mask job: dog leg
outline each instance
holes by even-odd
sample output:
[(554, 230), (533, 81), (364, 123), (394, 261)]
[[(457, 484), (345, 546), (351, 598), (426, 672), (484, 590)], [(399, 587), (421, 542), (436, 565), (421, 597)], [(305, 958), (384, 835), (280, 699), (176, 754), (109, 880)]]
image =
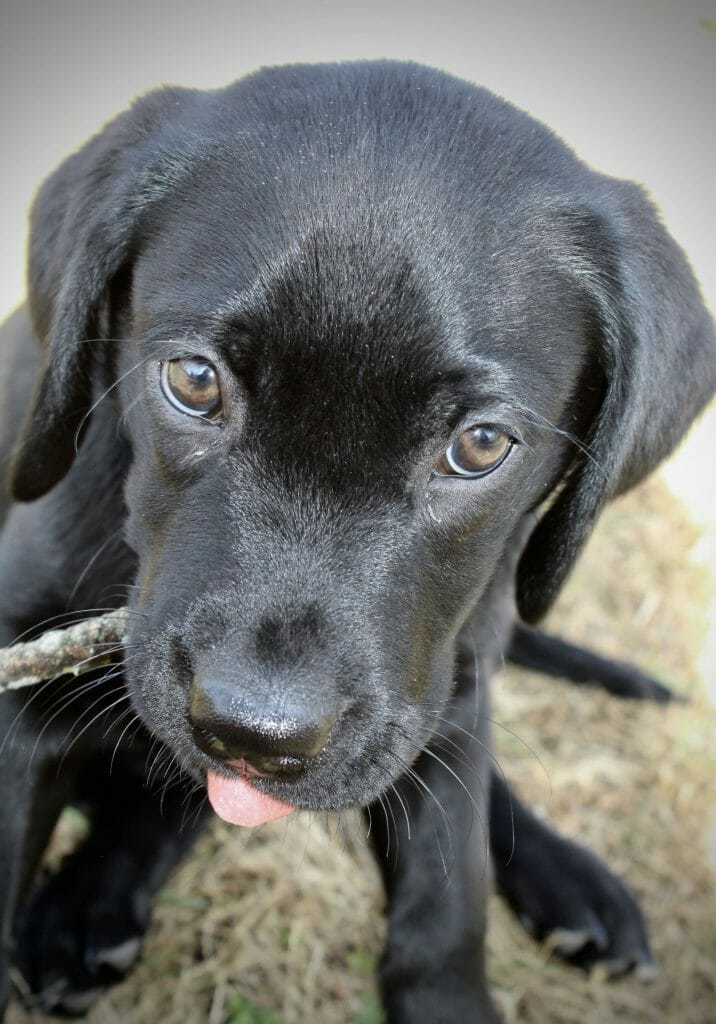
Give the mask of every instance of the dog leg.
[(491, 783), (490, 816), (490, 841), (497, 886), (527, 930), (538, 940), (549, 942), (557, 955), (576, 966), (587, 969), (599, 963), (604, 964), (610, 976), (615, 977), (632, 970), (645, 979), (652, 977), (656, 970), (649, 946), (644, 919), (634, 898), (624, 883), (587, 849), (559, 835), (522, 805), (499, 775), (493, 771)]
[(191, 782), (168, 787), (163, 797), (147, 788), (142, 774), (135, 770), (145, 762), (142, 756), (141, 765), (116, 764), (109, 776), (107, 760), (90, 764), (82, 776), (93, 780), (93, 791), (82, 794), (90, 801), (91, 834), (86, 841), (43, 886), (39, 887), (18, 922), (17, 967), (29, 990), (31, 1004), (62, 1015), (85, 1012), (104, 989), (122, 980), (137, 959), (150, 920), (152, 898), (199, 833), (206, 817), (206, 804), (201, 795), (190, 798)]
[(0, 699), (0, 740), (4, 747), (0, 764), (0, 927), (0, 1020), (3, 1016), (9, 994), (11, 965), (14, 949), (14, 924), (18, 906), (27, 893), (56, 821), (68, 797), (71, 772), (58, 776), (55, 752), (41, 742), (36, 748), (36, 734), (20, 727), (15, 729), (12, 739), (8, 741), (8, 733), (22, 704), (16, 694), (5, 694)]
[(463, 664), (463, 679), (456, 698), (442, 718), (433, 741), (391, 789), (366, 812), (374, 850), (382, 871), (388, 899), (388, 939), (381, 966), (381, 986), (389, 1024), (466, 1024), (496, 1024), (500, 1020), (488, 993), (484, 972), (484, 942), (488, 880), (487, 790), (488, 784), (486, 709), (476, 716), (474, 674)]
[(564, 679), (575, 684), (602, 688), (612, 695), (625, 699), (644, 700), (666, 703), (683, 699), (667, 687), (635, 666), (625, 662), (606, 658), (585, 648), (567, 642), (559, 638), (516, 622), (507, 652), (507, 659), (514, 664), (552, 677)]

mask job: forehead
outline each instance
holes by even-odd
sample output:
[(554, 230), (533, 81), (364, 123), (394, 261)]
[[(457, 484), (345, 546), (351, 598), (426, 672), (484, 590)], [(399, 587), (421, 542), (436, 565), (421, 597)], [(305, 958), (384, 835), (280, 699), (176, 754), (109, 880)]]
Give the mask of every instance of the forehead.
[[(535, 123), (521, 117), (505, 131), (504, 111), (461, 94), (460, 132), (449, 128), (452, 97), (420, 95), (419, 116), (396, 123), (390, 101), (369, 96), (360, 105), (346, 95), (323, 116), (296, 116), (296, 93), (284, 104), (277, 90), (248, 124), (232, 124), (242, 107), (222, 98), (222, 133), (231, 121), (234, 141), (216, 135), (217, 111), (200, 160), (188, 161), (186, 177), (145, 215), (134, 279), (135, 332), (152, 337), (196, 337), (221, 348), (228, 363), (276, 409), (301, 409), (303, 428), (325, 432), (343, 411), (357, 434), (372, 424), (382, 435), (422, 413), (441, 396), (455, 408), (476, 408), (481, 393), (511, 396), (555, 420), (578, 375), (587, 348), (580, 297), (552, 255), (561, 244), (547, 218), (526, 207), (525, 196), (536, 196), (540, 162), (527, 152), (535, 137)], [(500, 173), (509, 158), (511, 175)]]
[(311, 402), (317, 393), (348, 405), (423, 405), (435, 391), (452, 389), (456, 398), (470, 385), (540, 402), (571, 387), (584, 358), (586, 342), (580, 298), (568, 280), (550, 263), (539, 238), (530, 237), (520, 226), (486, 211), (481, 225), (475, 225), (469, 248), (404, 214), (401, 222), (395, 209), (358, 209), (340, 219), (319, 208), (301, 215), (286, 241), (287, 219), (282, 219), (280, 234), (269, 215), (261, 237), (247, 234), (240, 215), (225, 202), (224, 232), (214, 231), (217, 199), (178, 222), (171, 215), (140, 256), (134, 278), (135, 330), (150, 337), (196, 337), (218, 347), (244, 379), (282, 390), (287, 401)]

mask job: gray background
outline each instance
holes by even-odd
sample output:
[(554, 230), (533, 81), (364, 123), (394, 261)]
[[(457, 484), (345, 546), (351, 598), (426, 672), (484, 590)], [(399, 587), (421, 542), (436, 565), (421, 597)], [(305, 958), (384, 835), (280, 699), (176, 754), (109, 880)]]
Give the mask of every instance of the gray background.
[[(714, 137), (716, 133), (716, 2), (712, 0), (542, 0), (503, 0), (499, 3), (461, 0), (389, 0), (343, 3), (314, 0), (190, 2), (119, 0), (114, 4), (75, 0), (3, 0), (0, 9), (0, 136), (3, 154), (1, 176), (0, 316), (22, 299), (27, 208), (37, 184), (65, 156), (136, 95), (161, 82), (216, 87), (262, 64), (387, 56), (413, 59), (439, 66), (491, 88), (550, 124), (589, 162), (604, 171), (645, 183), (664, 213), (665, 220), (690, 257), (712, 309), (716, 308)], [(666, 469), (667, 480), (709, 530), (700, 555), (716, 563), (716, 414), (711, 411)], [(716, 631), (707, 664), (716, 665)]]
[(434, 0), (334, 3), (318, 0), (194, 3), (153, 0), (107, 3), (79, 0), (3, 0), (0, 9), (0, 137), (3, 141), (1, 205), (4, 242), (0, 254), (0, 308), (7, 309), (22, 293), (22, 258), (27, 207), (37, 183), (65, 156), (136, 95), (164, 82), (204, 87), (219, 86), (263, 64), (386, 56), (415, 59), (441, 67), (491, 88), (546, 121), (598, 169), (646, 183), (660, 205), (671, 228), (689, 254), (708, 295), (716, 296), (714, 155), (716, 124), (716, 31), (702, 26), (703, 19), (716, 19), (716, 2), (687, 0), (501, 1)]

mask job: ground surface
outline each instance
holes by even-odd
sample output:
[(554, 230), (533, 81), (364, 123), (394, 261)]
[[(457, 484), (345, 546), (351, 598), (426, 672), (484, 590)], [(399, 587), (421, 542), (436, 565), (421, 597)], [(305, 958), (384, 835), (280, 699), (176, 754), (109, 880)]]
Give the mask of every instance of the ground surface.
[[(680, 506), (659, 481), (652, 481), (610, 509), (548, 624), (565, 635), (621, 657), (633, 659), (690, 695), (689, 705), (667, 709), (624, 703), (517, 671), (507, 670), (498, 682), (494, 711), (496, 745), (503, 768), (533, 805), (605, 857), (634, 887), (648, 916), (662, 976), (648, 987), (632, 979), (612, 984), (560, 966), (526, 937), (496, 897), (492, 901), (489, 937), (491, 978), (508, 1024), (716, 1024), (716, 879), (706, 856), (708, 820), (716, 799), (715, 716), (695, 667), (704, 632), (708, 585), (703, 571), (688, 561), (697, 536)], [(339, 823), (297, 815), (248, 835), (217, 824), (162, 894), (143, 960), (129, 980), (98, 1003), (88, 1019), (96, 1024), (379, 1024), (373, 976), (383, 932), (380, 885), (360, 832), (346, 817)], [(41, 1023), (14, 1007), (10, 1024)]]

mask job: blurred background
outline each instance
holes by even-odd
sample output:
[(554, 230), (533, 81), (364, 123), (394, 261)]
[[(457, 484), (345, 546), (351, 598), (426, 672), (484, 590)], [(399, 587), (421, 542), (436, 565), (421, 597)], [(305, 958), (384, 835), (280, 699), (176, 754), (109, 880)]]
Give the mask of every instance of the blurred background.
[[(715, 192), (716, 3), (712, 0), (601, 0), (597, 3), (562, 0), (443, 0), (336, 2), (326, 0), (125, 1), (119, 4), (73, 0), (3, 0), (0, 9), (0, 205), (4, 239), (0, 252), (0, 316), (23, 300), (27, 210), (37, 185), (59, 162), (137, 95), (161, 83), (214, 88), (264, 64), (386, 57), (420, 60), (488, 87), (552, 126), (587, 162), (606, 173), (639, 181), (647, 187), (675, 237), (688, 254), (712, 310), (716, 309)], [(716, 633), (713, 594), (716, 543), (716, 411), (711, 408), (657, 480), (613, 508), (553, 619), (553, 628), (636, 660), (690, 690), (694, 706), (668, 714), (619, 706), (514, 673), (508, 675), (497, 713), (523, 744), (497, 739), (503, 762), (539, 807), (604, 853), (627, 875), (649, 909), (667, 978), (648, 992), (630, 981), (614, 986), (564, 970), (525, 940), (498, 906), (492, 947), (492, 975), (509, 1021), (606, 1023), (613, 1020), (707, 1024), (716, 1023), (716, 905), (711, 867), (715, 861), (713, 731), (708, 692), (716, 705)], [(378, 1021), (372, 979), (381, 928), (363, 907), (380, 907), (380, 895), (359, 845), (331, 839), (330, 824), (313, 822), (299, 836), (265, 828), (258, 838), (230, 837), (218, 827), (159, 907), (156, 931), (140, 973), (92, 1012), (96, 1021), (207, 1021), (213, 1024)], [(162, 1011), (146, 995), (150, 988), (167, 1003)], [(325, 866), (332, 881), (318, 881), (317, 864)], [(169, 991), (159, 979), (184, 979)], [(306, 874), (295, 875), (298, 848)], [(207, 876), (224, 882), (205, 890)], [(355, 874), (354, 889), (340, 879)]]

